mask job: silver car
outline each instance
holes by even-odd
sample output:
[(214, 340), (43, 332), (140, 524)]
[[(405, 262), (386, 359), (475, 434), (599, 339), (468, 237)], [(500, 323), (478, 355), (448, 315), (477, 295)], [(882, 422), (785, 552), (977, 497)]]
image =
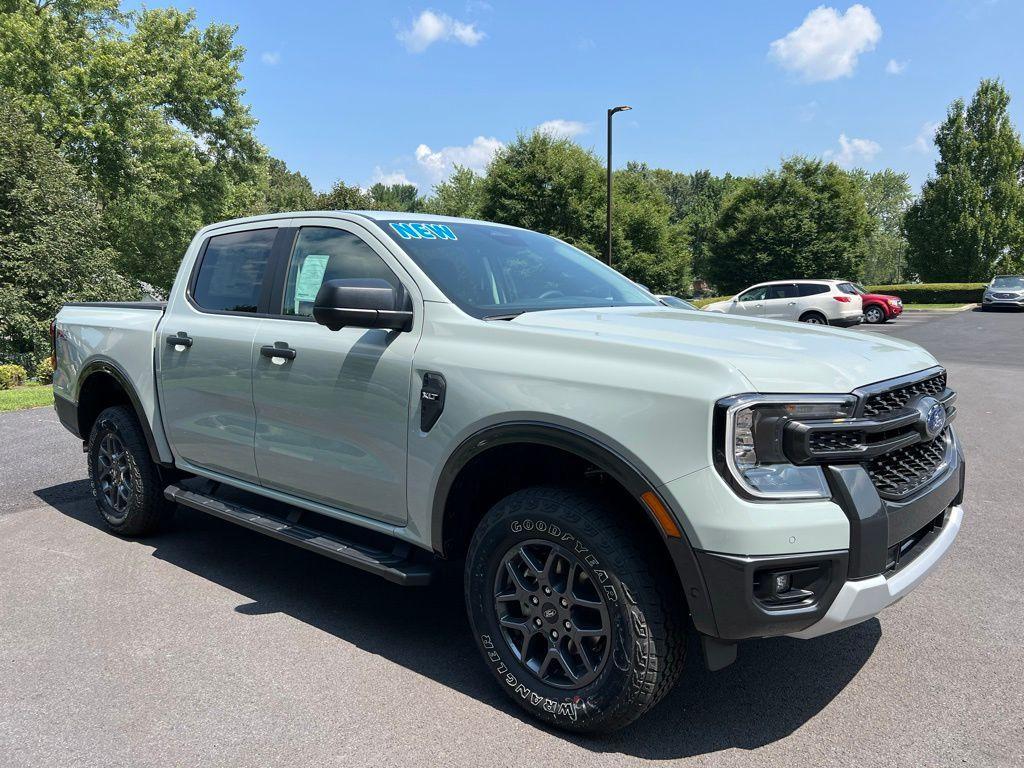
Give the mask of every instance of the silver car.
[(994, 277), (985, 290), (982, 305), (982, 311), (995, 307), (1010, 307), (1019, 309), (1024, 308), (1024, 275), (1000, 275)]

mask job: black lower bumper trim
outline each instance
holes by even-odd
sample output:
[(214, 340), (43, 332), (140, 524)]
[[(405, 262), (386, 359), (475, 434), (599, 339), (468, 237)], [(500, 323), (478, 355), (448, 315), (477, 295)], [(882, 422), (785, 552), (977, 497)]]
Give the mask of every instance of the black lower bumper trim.
[[(707, 586), (717, 627), (717, 637), (725, 641), (792, 633), (810, 626), (824, 615), (845, 581), (848, 567), (848, 554), (845, 550), (839, 551), (773, 556), (736, 556), (697, 550), (696, 554)], [(764, 595), (760, 586), (764, 579), (778, 572), (804, 574), (808, 581), (802, 590), (806, 595), (794, 603), (775, 603)]]

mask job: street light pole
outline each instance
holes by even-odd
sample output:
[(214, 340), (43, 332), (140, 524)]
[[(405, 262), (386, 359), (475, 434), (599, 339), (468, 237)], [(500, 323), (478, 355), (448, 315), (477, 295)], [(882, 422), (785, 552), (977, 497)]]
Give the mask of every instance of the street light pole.
[(619, 112), (631, 110), (632, 106), (621, 105), (607, 110), (607, 166), (606, 170), (607, 178), (607, 217), (606, 221), (607, 243), (607, 262), (610, 267), (612, 263), (612, 121), (613, 115)]

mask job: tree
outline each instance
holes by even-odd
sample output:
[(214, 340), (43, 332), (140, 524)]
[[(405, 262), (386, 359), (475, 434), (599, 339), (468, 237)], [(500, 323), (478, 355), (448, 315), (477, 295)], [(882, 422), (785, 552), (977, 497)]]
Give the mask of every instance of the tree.
[(864, 260), (861, 266), (861, 278), (868, 284), (887, 284), (900, 282), (904, 276), (907, 244), (902, 229), (904, 215), (912, 198), (907, 173), (899, 173), (889, 169), (870, 174), (863, 170), (858, 169), (850, 172), (851, 177), (858, 186), (864, 198), (870, 222), (870, 228), (865, 248)]
[(604, 169), (596, 157), (570, 140), (554, 137), (542, 131), (526, 136), (522, 135), (496, 153), (489, 166), (483, 184), (482, 217), (489, 220), (536, 230), (559, 238), (594, 255), (601, 253), (605, 234), (604, 214), (605, 194)]
[(728, 198), (717, 220), (717, 233), (711, 245), (710, 278), (720, 291), (730, 293), (757, 282), (782, 278), (853, 278), (857, 276), (870, 228), (870, 224), (864, 200), (852, 178), (834, 164), (802, 157), (794, 157), (783, 162), (781, 169), (747, 181)]
[(337, 180), (329, 192), (318, 195), (315, 207), (320, 210), (366, 210), (373, 208), (372, 199), (358, 187), (346, 185), (343, 181)]
[(671, 206), (654, 174), (645, 164), (630, 162), (626, 168), (613, 173), (613, 252), (614, 266), (632, 279), (646, 286), (656, 293), (687, 294), (690, 288), (690, 251), (684, 227), (671, 222)]
[(921, 197), (910, 206), (905, 218), (905, 230), (909, 245), (908, 260), (910, 268), (924, 280), (940, 281), (957, 280), (977, 281), (986, 280), (996, 273), (1018, 272), (1024, 268), (1024, 147), (1008, 116), (1009, 94), (999, 80), (982, 80), (969, 105), (958, 99), (951, 106), (935, 137), (939, 153), (935, 176), (925, 183)]
[(317, 206), (317, 197), (307, 177), (299, 172), (291, 172), (283, 161), (273, 157), (267, 157), (266, 184), (264, 188), (260, 213), (271, 213), (292, 211), (315, 210)]
[(233, 43), (234, 28), (222, 24), (196, 29), (194, 13), (168, 9), (121, 12), (117, 0), (5, 0), (6, 12), (0, 15), (0, 82), (12, 89), (12, 98), (27, 111), (36, 126), (74, 166), (99, 203), (108, 238), (115, 249), (120, 270), (164, 288), (170, 284), (187, 243), (201, 225), (245, 212), (258, 205), (258, 176), (264, 168), (264, 152), (253, 136), (255, 121), (241, 100), (239, 64), (245, 52)]
[(0, 287), (0, 352), (29, 355), (35, 361), (45, 355), (48, 348), (48, 325), (64, 302), (78, 300), (109, 300), (137, 298), (139, 292), (113, 268), (114, 253), (103, 244), (101, 210), (81, 178), (48, 139), (37, 133), (31, 121), (0, 92)]
[(423, 206), (416, 186), (412, 184), (395, 184), (387, 185), (377, 182), (369, 188), (369, 196), (372, 202), (371, 207), (376, 210), (415, 212), (421, 210)]
[(482, 177), (469, 168), (456, 165), (449, 178), (435, 186), (433, 195), (425, 201), (425, 211), (434, 214), (478, 219), (482, 217), (483, 193), (484, 182)]
[(671, 221), (682, 225), (688, 239), (693, 255), (693, 272), (699, 276), (707, 276), (710, 270), (711, 243), (715, 234), (715, 226), (726, 197), (742, 182), (742, 178), (727, 173), (721, 177), (714, 176), (708, 169), (689, 174), (662, 169), (653, 171), (654, 177), (666, 196), (671, 207)]

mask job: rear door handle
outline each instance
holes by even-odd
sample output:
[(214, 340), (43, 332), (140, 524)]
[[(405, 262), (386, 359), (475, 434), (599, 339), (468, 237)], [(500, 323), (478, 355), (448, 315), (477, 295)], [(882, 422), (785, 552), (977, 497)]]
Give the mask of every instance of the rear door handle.
[(185, 332), (180, 332), (176, 335), (171, 335), (166, 338), (166, 342), (168, 346), (187, 348), (190, 348), (193, 344), (193, 339), (185, 334)]
[(297, 354), (296, 350), (285, 346), (263, 345), (260, 350), (261, 355), (268, 358), (281, 358), (285, 360), (292, 360), (296, 358)]

